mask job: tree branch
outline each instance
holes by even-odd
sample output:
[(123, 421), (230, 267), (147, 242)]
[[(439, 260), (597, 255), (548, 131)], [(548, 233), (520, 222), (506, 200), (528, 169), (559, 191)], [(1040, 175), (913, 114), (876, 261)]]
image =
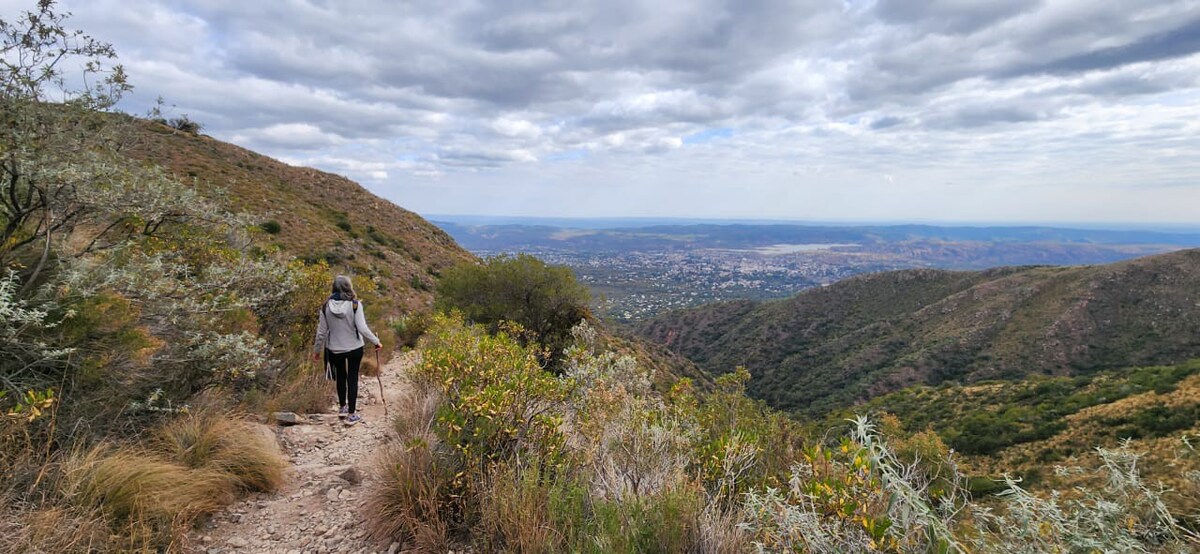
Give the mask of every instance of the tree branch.
[[(20, 297), (35, 284), (37, 278), (45, 267), (47, 261), (50, 253), (52, 241), (52, 211), (47, 207), (45, 211), (45, 242), (43, 250), (39, 260), (33, 271), (17, 293)], [(45, 201), (43, 196), (43, 202)]]

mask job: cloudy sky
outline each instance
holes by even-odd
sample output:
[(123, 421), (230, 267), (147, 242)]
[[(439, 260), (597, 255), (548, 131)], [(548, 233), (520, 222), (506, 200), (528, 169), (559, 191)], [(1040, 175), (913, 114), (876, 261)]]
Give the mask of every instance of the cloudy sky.
[[(287, 161), (348, 175), (378, 194), (420, 213), (571, 216), (761, 217), (818, 220), (1195, 223), (1200, 217), (1200, 1), (1012, 0), (726, 0), (426, 1), (350, 0), (70, 0), (73, 25), (114, 44), (137, 90), (123, 108), (140, 113), (158, 96), (204, 125), (207, 133)], [(6, 19), (34, 1), (0, 0)]]

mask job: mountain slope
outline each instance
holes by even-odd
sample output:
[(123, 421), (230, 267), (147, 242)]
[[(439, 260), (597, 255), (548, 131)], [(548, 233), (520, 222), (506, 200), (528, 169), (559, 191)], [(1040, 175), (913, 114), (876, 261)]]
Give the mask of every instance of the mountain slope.
[(134, 126), (138, 138), (127, 153), (135, 159), (158, 165), (184, 182), (193, 183), (201, 193), (223, 203), (231, 211), (248, 214), (269, 229), (277, 222), (277, 233), (263, 233), (262, 242), (309, 261), (326, 260), (334, 271), (369, 277), (377, 290), (384, 313), (426, 308), (431, 305), (433, 283), (443, 268), (474, 257), (458, 246), (446, 233), (415, 214), (377, 196), (345, 177), (309, 168), (291, 166), (249, 150), (205, 136), (185, 133), (151, 121), (138, 121)]
[[(475, 258), (443, 231), (416, 214), (376, 196), (347, 178), (309, 168), (291, 166), (252, 151), (205, 136), (187, 133), (150, 121), (133, 121), (132, 129), (137, 135), (129, 154), (135, 159), (160, 166), (185, 182), (194, 183), (200, 192), (223, 203), (229, 210), (250, 215), (262, 224), (271, 220), (280, 224), (277, 234), (263, 232), (259, 237), (262, 244), (277, 246), (287, 253), (309, 261), (326, 260), (334, 271), (369, 277), (371, 284), (356, 279), (356, 287), (366, 294), (370, 318), (431, 309), (437, 278), (444, 268)], [(656, 369), (665, 386), (678, 377), (690, 377), (703, 388), (711, 379), (687, 360), (639, 337), (610, 337), (612, 345)]]
[(1141, 453), (1137, 465), (1147, 483), (1162, 482), (1171, 490), (1165, 495), (1170, 505), (1184, 513), (1194, 513), (1200, 505), (1197, 484), (1183, 477), (1200, 468), (1200, 460), (1190, 437), (1200, 436), (1200, 358), (1177, 365), (1125, 368), (1071, 377), (1038, 377), (1017, 381), (991, 381), (963, 386), (955, 384), (911, 387), (871, 399), (868, 403), (830, 413), (824, 425), (835, 428), (856, 413), (891, 413), (907, 434), (934, 430), (959, 456), (960, 467), (977, 477), (970, 481), (975, 493), (996, 492), (1005, 488), (995, 480), (1005, 474), (1021, 476), (1024, 486), (1042, 490), (1070, 490), (1078, 486), (1103, 487), (1105, 476), (1091, 472), (1051, 472), (1051, 466), (1094, 467), (1099, 461), (1096, 447), (1113, 449), (1125, 444), (1131, 452)]
[(1188, 250), (1100, 266), (1066, 267), (1014, 267), (975, 272), (908, 270), (856, 277), (780, 301), (762, 303), (740, 302), (713, 305), (664, 315), (640, 324), (637, 332), (689, 358), (707, 371), (724, 372), (743, 364), (753, 373), (749, 391), (779, 408), (818, 414), (915, 384), (1019, 378), (1034, 374), (1069, 375), (1130, 366), (1175, 363), (1200, 355), (1200, 250)]

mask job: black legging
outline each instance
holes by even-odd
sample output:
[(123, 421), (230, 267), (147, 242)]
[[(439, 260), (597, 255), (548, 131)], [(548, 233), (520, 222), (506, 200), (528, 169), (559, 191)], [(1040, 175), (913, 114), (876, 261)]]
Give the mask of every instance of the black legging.
[(363, 347), (351, 351), (340, 353), (335, 353), (326, 349), (325, 353), (327, 362), (332, 368), (335, 380), (339, 403), (339, 407), (347, 407), (350, 414), (356, 413), (356, 404), (358, 389), (359, 371), (364, 352)]

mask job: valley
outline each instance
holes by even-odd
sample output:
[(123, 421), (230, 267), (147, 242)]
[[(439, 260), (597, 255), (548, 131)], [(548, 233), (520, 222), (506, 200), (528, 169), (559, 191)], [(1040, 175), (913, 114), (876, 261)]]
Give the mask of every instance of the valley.
[(1107, 263), (1200, 245), (1200, 231), (1181, 229), (1170, 231), (1069, 229), (1046, 227), (945, 227), (914, 225), (876, 226), (826, 226), (771, 223), (701, 223), (673, 224), (669, 221), (637, 221), (637, 227), (625, 220), (503, 219), (494, 220), (456, 216), (431, 216), (431, 220), (470, 252), (483, 257), (508, 253), (529, 253), (554, 264), (567, 265), (594, 291), (596, 313), (624, 324), (646, 319), (666, 311), (727, 300), (763, 300), (787, 297), (806, 289), (828, 285), (854, 275), (901, 269), (924, 268), (972, 270), (1015, 265), (1071, 265)]

